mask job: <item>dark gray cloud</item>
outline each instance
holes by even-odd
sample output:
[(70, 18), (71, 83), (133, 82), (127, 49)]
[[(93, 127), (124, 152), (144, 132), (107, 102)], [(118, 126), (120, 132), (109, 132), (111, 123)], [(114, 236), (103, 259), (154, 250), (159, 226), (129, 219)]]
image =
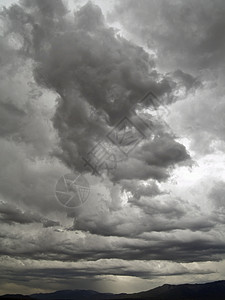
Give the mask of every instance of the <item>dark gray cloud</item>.
[(172, 2), (164, 0), (156, 1), (152, 1), (142, 0), (138, 2), (133, 0), (126, 0), (124, 1), (118, 1), (115, 11), (114, 18), (123, 24), (128, 31), (135, 35), (145, 43), (151, 49), (155, 50), (159, 58), (159, 63), (167, 67), (172, 68), (179, 66), (179, 68), (196, 73), (204, 69), (218, 68), (223, 67), (222, 63), (224, 54), (225, 40), (223, 32), (224, 24), (224, 20), (223, 16), (225, 8), (223, 0), (209, 1), (188, 1), (179, 0)]
[(166, 167), (175, 163), (178, 163), (186, 160), (190, 158), (190, 157), (187, 153), (185, 147), (181, 144), (175, 141), (174, 140), (173, 138), (168, 136), (163, 136), (165, 137), (159, 137), (155, 138), (150, 142), (144, 144), (138, 152), (133, 155), (138, 158), (142, 157), (147, 164), (162, 167)]
[(14, 224), (18, 223), (21, 224), (42, 223), (44, 227), (60, 226), (60, 223), (45, 218), (35, 212), (27, 211), (21, 211), (18, 207), (12, 206), (14, 205), (7, 203), (3, 202), (1, 203), (0, 204), (0, 221), (1, 223)]
[[(172, 108), (174, 113), (177, 109), (177, 114), (172, 114), (173, 128), (192, 141), (191, 147), (198, 152), (207, 153), (214, 151), (215, 145), (218, 141), (224, 143), (224, 122), (220, 115), (224, 115), (224, 88), (223, 84), (224, 78), (224, 60), (225, 38), (223, 33), (224, 23), (223, 15), (225, 10), (225, 6), (223, 0), (209, 1), (187, 1), (179, 0), (172, 2), (164, 0), (156, 1), (152, 1), (142, 0), (138, 2), (131, 0), (117, 1), (114, 11), (109, 19), (118, 21), (122, 26), (128, 32), (131, 39), (141, 44), (154, 51), (156, 55), (156, 65), (159, 69), (166, 70), (174, 75), (174, 81), (182, 82), (186, 88), (186, 91), (181, 85), (177, 92), (188, 99)], [(187, 98), (187, 90), (191, 92)], [(224, 144), (220, 147), (224, 150)], [(194, 90), (198, 93), (193, 94)], [(200, 85), (203, 89), (199, 89)]]
[(120, 164), (118, 166), (113, 173), (113, 178), (117, 181), (123, 179), (139, 179), (143, 180), (151, 178), (161, 181), (167, 179), (170, 175), (169, 169), (177, 163), (184, 162), (182, 163), (191, 164), (190, 157), (183, 145), (175, 141), (173, 137), (169, 136), (161, 136), (154, 138), (150, 141), (143, 143), (135, 148), (128, 159)]
[[(94, 234), (106, 236), (116, 236), (137, 237), (144, 232), (170, 232), (174, 230), (184, 230), (188, 229), (194, 232), (197, 231), (209, 231), (213, 229), (216, 223), (212, 217), (205, 216), (203, 217), (195, 213), (194, 209), (198, 209), (193, 207), (192, 210), (188, 203), (184, 204), (178, 199), (167, 202), (161, 201), (158, 199), (144, 198), (140, 200), (130, 199), (130, 205), (137, 209), (133, 209), (128, 206), (120, 210), (115, 211), (109, 210), (107, 206), (103, 211), (94, 210), (91, 212), (82, 213), (77, 219), (73, 228), (79, 230), (88, 231)], [(189, 214), (185, 213), (189, 209)]]
[[(175, 263), (167, 263), (154, 261), (150, 263), (133, 261), (129, 261), (125, 262), (120, 260), (106, 260), (102, 259), (96, 262), (74, 263), (67, 264), (68, 268), (65, 268), (66, 262), (63, 268), (61, 263), (54, 267), (45, 265), (43, 261), (38, 265), (34, 262), (32, 262), (32, 269), (28, 268), (26, 263), (22, 268), (19, 259), (12, 261), (16, 267), (14, 271), (10, 268), (2, 268), (1, 277), (1, 288), (7, 282), (11, 282), (11, 278), (15, 273), (15, 283), (20, 285), (27, 284), (31, 289), (40, 284), (40, 278), (46, 277), (44, 283), (43, 281), (42, 290), (48, 290), (46, 291), (54, 290), (59, 287), (62, 288), (70, 289), (71, 285), (78, 286), (85, 289), (87, 285), (92, 289), (95, 290), (100, 288), (101, 291), (107, 292), (107, 288), (114, 283), (109, 279), (117, 272), (114, 271), (118, 270), (120, 283), (121, 281), (121, 276), (133, 277), (133, 281), (138, 280), (134, 276), (145, 279), (146, 278), (156, 279), (161, 277), (159, 275), (168, 277), (172, 275), (178, 277), (185, 274), (190, 276), (213, 274), (214, 270), (206, 266), (203, 271), (197, 268), (190, 268), (190, 266), (186, 266)], [(86, 285), (84, 285), (83, 278), (86, 277)], [(102, 276), (97, 275), (102, 272)], [(114, 284), (118, 285), (117, 280)], [(104, 280), (104, 285), (102, 284), (102, 280)], [(10, 259), (7, 259), (10, 264)], [(166, 269), (166, 272), (162, 271)]]
[[(164, 272), (158, 272), (155, 270), (138, 270), (134, 271), (132, 267), (128, 264), (124, 264), (120, 262), (115, 263), (111, 266), (109, 265), (107, 269), (103, 269), (98, 266), (93, 267), (89, 266), (85, 268), (85, 267), (67, 269), (63, 268), (41, 268), (33, 270), (28, 269), (18, 270), (15, 275), (16, 275), (18, 281), (25, 280), (31, 280), (40, 278), (44, 276), (47, 278), (51, 278), (54, 280), (66, 278), (70, 281), (74, 277), (78, 279), (83, 276), (87, 277), (88, 281), (97, 277), (99, 273), (99, 268), (103, 276), (106, 275), (131, 276), (139, 277), (144, 278), (152, 278), (160, 276), (171, 276), (189, 274), (209, 274), (214, 272), (212, 270), (198, 271), (191, 271), (183, 267), (177, 268), (168, 272), (162, 273)], [(10, 279), (13, 273), (9, 272), (7, 277), (4, 273), (4, 277), (2, 276), (5, 281), (6, 278)], [(25, 274), (24, 277), (20, 275)], [(104, 263), (104, 260), (101, 261)]]
[[(68, 262), (84, 260), (87, 261), (97, 261), (100, 259), (119, 259), (127, 261), (132, 260), (167, 260), (171, 260), (175, 262), (185, 262), (214, 260), (214, 262), (223, 258), (224, 242), (218, 239), (216, 231), (212, 230), (209, 232), (203, 233), (198, 230), (192, 233), (188, 230), (184, 229), (175, 231), (175, 228), (166, 234), (163, 231), (161, 236), (153, 231), (146, 238), (122, 237), (117, 237), (109, 236), (105, 237), (100, 235), (100, 228), (98, 235), (89, 233), (80, 235), (70, 231), (66, 234), (62, 232), (58, 232), (54, 231), (50, 228), (45, 228), (42, 232), (37, 228), (30, 228), (30, 232), (25, 234), (17, 230), (13, 233), (1, 238), (1, 244), (0, 251), (1, 255), (7, 255), (11, 257), (18, 257), (22, 259), (28, 258), (37, 261), (49, 261)], [(180, 233), (183, 238), (178, 239)], [(123, 224), (124, 230), (127, 225)], [(33, 236), (35, 233), (35, 241)], [(4, 227), (3, 234), (6, 228)]]
[(41, 221), (40, 216), (33, 214), (35, 213), (27, 212), (23, 212), (19, 209), (7, 203), (1, 203), (0, 208), (0, 218), (1, 222), (6, 223), (13, 224), (11, 223), (27, 224), (32, 223), (39, 222)]
[[(169, 75), (160, 74), (155, 67), (153, 58), (146, 53), (142, 48), (128, 41), (116, 34), (114, 30), (106, 25), (100, 8), (89, 2), (75, 14), (74, 21), (62, 17), (66, 11), (61, 3), (58, 10), (59, 3), (53, 6), (51, 1), (46, 2), (47, 11), (43, 13), (39, 1), (34, 1), (29, 6), (25, 0), (22, 6), (12, 6), (5, 14), (13, 32), (16, 23), (15, 33), (20, 34), (27, 46), (22, 45), (21, 51), (32, 57), (38, 62), (35, 72), (36, 79), (39, 84), (51, 89), (59, 94), (58, 105), (53, 121), (55, 127), (59, 132), (61, 151), (54, 154), (59, 157), (70, 167), (74, 167), (80, 170), (84, 169), (82, 157), (91, 149), (95, 142), (105, 137), (106, 133), (119, 121), (128, 114), (130, 109), (149, 89), (153, 89), (160, 97), (165, 98), (167, 103), (174, 101), (177, 84)], [(145, 171), (145, 175), (140, 175), (141, 179), (150, 177), (157, 178), (165, 178), (166, 174), (158, 175), (162, 170)], [(175, 75), (185, 81), (184, 88), (191, 79), (180, 72)], [(165, 162), (165, 168), (171, 163), (170, 159)], [(187, 155), (184, 148), (183, 160)], [(182, 158), (173, 157), (176, 162)], [(93, 113), (98, 118), (92, 118)], [(34, 43), (38, 38), (39, 44)], [(27, 45), (29, 36), (29, 48)], [(174, 151), (174, 157), (178, 152)], [(40, 33), (45, 31), (45, 35)]]

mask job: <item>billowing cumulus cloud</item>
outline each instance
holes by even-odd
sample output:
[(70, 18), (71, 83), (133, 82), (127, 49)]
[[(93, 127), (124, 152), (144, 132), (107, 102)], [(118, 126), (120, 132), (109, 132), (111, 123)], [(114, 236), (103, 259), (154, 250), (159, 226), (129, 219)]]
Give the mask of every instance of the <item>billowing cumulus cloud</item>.
[[(96, 141), (105, 138), (106, 133), (119, 121), (125, 116), (130, 114), (129, 109), (149, 90), (154, 89), (161, 97), (165, 97), (169, 104), (176, 95), (172, 93), (177, 87), (177, 83), (167, 75), (159, 74), (155, 68), (154, 60), (140, 47), (131, 43), (120, 36), (111, 28), (107, 26), (100, 8), (89, 2), (76, 13), (74, 19), (62, 18), (66, 12), (61, 3), (60, 10), (58, 1), (54, 6), (46, 1), (46, 9), (42, 8), (38, 0), (29, 5), (25, 0), (23, 7), (15, 6), (8, 10), (6, 14), (12, 30), (23, 38), (22, 51), (36, 60), (35, 76), (38, 83), (55, 91), (59, 95), (57, 109), (53, 119), (54, 125), (59, 134), (62, 151), (54, 153), (70, 167), (74, 167), (80, 170), (84, 169), (82, 157), (89, 151)], [(182, 77), (181, 71), (176, 77)], [(154, 176), (147, 172), (149, 177)]]
[(225, 11), (224, 1), (220, 0), (214, 2), (210, 1), (186, 1), (180, 0), (172, 2), (166, 0), (154, 1), (150, 1), (142, 0), (138, 2), (131, 0), (117, 1), (114, 10), (109, 19), (112, 21), (119, 21), (123, 28), (128, 32), (131, 39), (140, 43), (155, 53), (156, 63), (159, 69), (172, 73), (178, 82), (182, 81), (187, 90), (196, 92), (196, 94), (191, 93), (187, 94), (183, 86), (177, 91), (181, 95), (185, 95), (186, 100), (176, 104), (171, 110), (171, 120), (170, 124), (175, 131), (184, 135), (191, 140), (193, 148), (198, 151), (207, 152), (213, 151), (214, 144), (223, 141), (224, 123), (220, 116), (224, 114), (224, 89), (223, 85), (224, 77), (224, 65), (223, 60), (225, 41), (223, 32), (224, 24), (223, 12)]

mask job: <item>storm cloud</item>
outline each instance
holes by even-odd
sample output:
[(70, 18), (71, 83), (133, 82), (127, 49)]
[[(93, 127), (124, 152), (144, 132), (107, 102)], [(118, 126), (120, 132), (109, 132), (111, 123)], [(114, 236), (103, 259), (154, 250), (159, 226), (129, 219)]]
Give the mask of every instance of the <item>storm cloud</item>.
[[(0, 220), (1, 226), (0, 243), (1, 293), (15, 292), (28, 293), (76, 288), (93, 289), (108, 292), (133, 292), (150, 288), (163, 283), (199, 282), (218, 279), (225, 274), (224, 261), (224, 163), (224, 95), (223, 78), (224, 28), (223, 14), (225, 7), (222, 1), (166, 1), (128, 0), (108, 2), (99, 0), (91, 1), (64, 2), (60, 0), (21, 0), (1, 9), (0, 68)], [(65, 207), (56, 198), (57, 181), (64, 175), (73, 173), (85, 177), (89, 198), (78, 208)], [(92, 166), (99, 151), (107, 156), (108, 161), (100, 161), (100, 168)]]

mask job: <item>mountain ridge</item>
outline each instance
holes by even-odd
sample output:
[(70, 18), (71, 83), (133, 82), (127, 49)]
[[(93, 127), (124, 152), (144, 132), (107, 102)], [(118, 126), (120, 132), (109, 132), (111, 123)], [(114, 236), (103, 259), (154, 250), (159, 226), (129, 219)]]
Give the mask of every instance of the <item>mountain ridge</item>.
[(96, 291), (90, 290), (62, 290), (49, 293), (37, 293), (28, 295), (14, 294), (8, 294), (0, 296), (0, 300), (119, 300), (123, 299), (130, 300), (143, 300), (141, 299), (150, 300), (215, 300), (225, 300), (225, 280), (220, 280), (218, 281), (205, 283), (199, 284), (200, 283), (192, 284), (181, 284), (177, 285), (165, 284), (149, 290), (141, 292), (131, 294), (123, 293), (118, 294), (108, 293), (101, 293)]

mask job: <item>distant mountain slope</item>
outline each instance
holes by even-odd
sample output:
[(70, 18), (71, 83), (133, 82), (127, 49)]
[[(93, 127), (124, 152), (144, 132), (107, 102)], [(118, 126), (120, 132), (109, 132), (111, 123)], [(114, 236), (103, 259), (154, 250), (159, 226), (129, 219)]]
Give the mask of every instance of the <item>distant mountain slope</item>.
[[(134, 294), (125, 297), (123, 298), (129, 299), (164, 300), (225, 300), (225, 281), (219, 281), (210, 283), (202, 284), (193, 284), (171, 285), (167, 284), (148, 291)], [(116, 298), (113, 300), (120, 299), (121, 298)]]
[(5, 294), (7, 295), (0, 296), (0, 299), (3, 300), (35, 300), (35, 299), (31, 297), (26, 295), (16, 294)]
[(17, 295), (8, 295), (0, 296), (0, 300), (34, 300), (32, 299), (41, 300), (119, 300), (123, 299), (130, 300), (143, 300), (141, 299), (149, 300), (225, 300), (225, 281), (219, 281), (203, 284), (192, 284), (172, 285), (166, 284), (148, 291), (132, 294), (121, 294), (99, 293), (95, 291), (87, 290), (68, 290), (58, 291), (51, 293), (47, 293), (33, 294), (29, 296)]
[[(46, 294), (44, 293), (36, 294), (32, 294), (31, 297), (36, 299), (39, 300), (77, 300), (75, 299), (82, 300), (87, 300), (91, 299), (92, 300), (111, 299), (118, 296), (118, 295), (107, 293), (100, 293), (95, 291), (89, 290), (64, 290), (62, 291), (58, 291), (51, 293)], [(120, 295), (124, 295), (126, 294), (122, 294)]]

